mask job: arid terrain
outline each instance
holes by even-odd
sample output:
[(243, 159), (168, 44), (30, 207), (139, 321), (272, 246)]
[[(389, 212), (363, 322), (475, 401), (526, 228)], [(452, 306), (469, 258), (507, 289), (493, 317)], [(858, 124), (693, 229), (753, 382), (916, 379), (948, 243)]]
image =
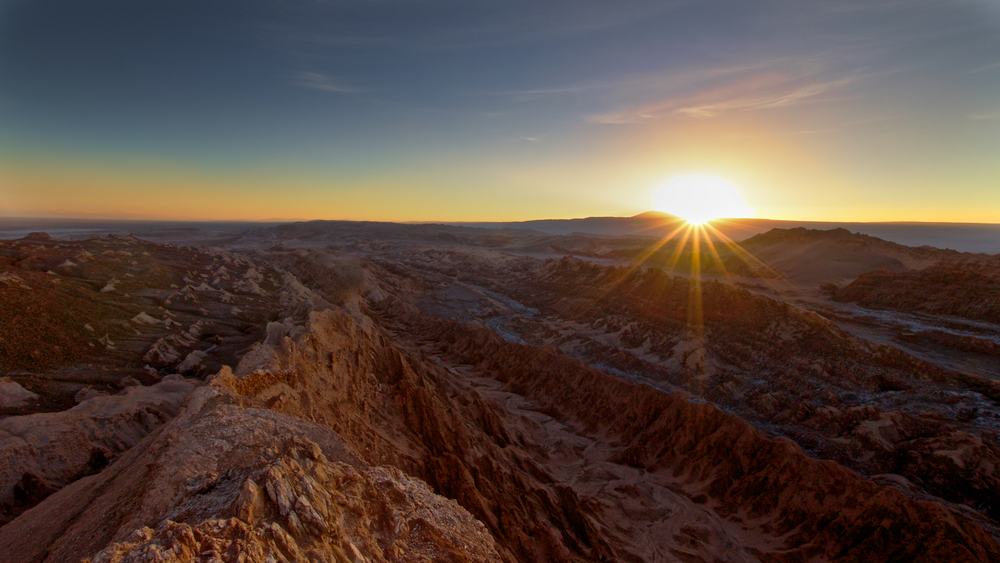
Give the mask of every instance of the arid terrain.
[(0, 245), (0, 562), (381, 561), (625, 562), (999, 561), (1000, 552), (1000, 256), (897, 244), (846, 230), (774, 229), (736, 243), (707, 236), (552, 234), (524, 228), (315, 221), (213, 230), (150, 228), (129, 234), (33, 233)]

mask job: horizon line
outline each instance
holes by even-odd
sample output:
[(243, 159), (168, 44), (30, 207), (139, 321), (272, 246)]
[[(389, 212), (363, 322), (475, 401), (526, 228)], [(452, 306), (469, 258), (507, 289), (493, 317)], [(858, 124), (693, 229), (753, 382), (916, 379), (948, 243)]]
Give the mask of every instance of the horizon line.
[[(505, 220), (408, 220), (301, 218), (230, 219), (190, 218), (145, 218), (111, 217), (8, 216), (0, 216), (0, 222), (11, 221), (111, 222), (164, 223), (244, 223), (267, 224), (302, 223), (317, 221), (346, 222), (391, 223), (408, 225), (427, 224), (460, 225), (495, 225), (560, 221), (576, 221), (592, 219), (632, 219), (655, 214), (672, 218), (679, 222), (685, 220), (681, 217), (664, 212), (651, 210), (632, 215), (600, 215), (581, 217)], [(774, 219), (762, 217), (726, 217), (708, 220), (708, 223), (726, 222), (759, 221), (783, 223), (856, 224), (886, 224), (903, 225), (907, 224), (936, 225), (995, 225), (1000, 226), (1000, 222), (895, 220), (881, 221), (794, 219)]]

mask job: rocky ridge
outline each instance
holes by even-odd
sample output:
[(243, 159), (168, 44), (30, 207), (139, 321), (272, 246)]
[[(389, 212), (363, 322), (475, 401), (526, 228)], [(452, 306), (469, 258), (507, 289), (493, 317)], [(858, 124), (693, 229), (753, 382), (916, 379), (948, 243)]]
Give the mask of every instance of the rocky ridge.
[(879, 270), (863, 274), (848, 284), (835, 290), (833, 297), (838, 301), (853, 302), (872, 309), (887, 309), (932, 315), (945, 315), (1000, 324), (1000, 260), (982, 257), (977, 259), (943, 261), (921, 270), (897, 272)]
[[(118, 408), (125, 427), (80, 436), (81, 451), (107, 451), (105, 466), (49, 478), (56, 491), (0, 528), (0, 561), (296, 561), (609, 561), (996, 560), (1000, 555), (987, 502), (995, 492), (996, 442), (989, 383), (964, 380), (892, 348), (858, 341), (813, 313), (723, 284), (693, 284), (655, 270), (603, 267), (572, 259), (545, 262), (476, 248), (406, 247), (354, 241), (369, 259), (338, 250), (274, 248), (243, 253), (209, 250), (205, 260), (252, 260), (265, 282), (253, 296), (263, 314), (214, 369), (182, 369), (191, 352), (216, 352), (197, 345), (154, 370), (156, 381), (100, 396), (79, 390), (81, 403), (68, 411), (9, 416), (1, 424), (25, 426), (31, 416), (70, 420), (81, 428)], [(194, 309), (175, 331), (145, 340), (118, 360), (141, 369), (184, 338), (203, 343)], [(13, 476), (39, 473), (22, 462), (36, 454), (11, 448), (5, 465)], [(136, 399), (160, 389), (172, 398), (152, 408)], [(445, 295), (462, 295), (460, 320), (452, 317)], [(149, 321), (129, 309), (131, 326)], [(207, 381), (168, 375), (182, 370)]]

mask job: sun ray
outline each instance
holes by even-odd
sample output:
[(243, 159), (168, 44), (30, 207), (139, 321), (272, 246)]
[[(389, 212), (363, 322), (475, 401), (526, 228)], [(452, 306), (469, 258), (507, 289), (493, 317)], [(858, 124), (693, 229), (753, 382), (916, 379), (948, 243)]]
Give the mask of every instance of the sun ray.
[[(706, 236), (705, 240), (710, 252), (725, 278), (731, 283), (732, 277), (725, 266), (721, 256), (712, 240), (711, 236)], [(706, 224), (704, 228), (711, 228), (711, 225)]]
[[(721, 250), (722, 246), (740, 261), (757, 271), (765, 272), (783, 280), (781, 275), (737, 243), (709, 222), (701, 224), (689, 221), (675, 227), (666, 235), (661, 237), (649, 246), (641, 250), (630, 262), (619, 269), (609, 284), (593, 294), (594, 308), (612, 293), (621, 289), (633, 273), (645, 266), (652, 265), (674, 276), (682, 257), (689, 256), (687, 271), (678, 273), (688, 278), (687, 305), (685, 313), (686, 340), (692, 351), (704, 348), (707, 343), (707, 332), (705, 322), (704, 276), (706, 267), (717, 267), (728, 283), (733, 284), (734, 273), (726, 266)], [(653, 257), (669, 244), (674, 245), (666, 259), (659, 258), (653, 262)], [(779, 289), (770, 278), (764, 278), (763, 281), (773, 289)], [(700, 364), (696, 368), (701, 376), (705, 367)]]
[(694, 226), (688, 225), (688, 228), (685, 232), (683, 240), (675, 248), (671, 256), (670, 264), (667, 270), (668, 272), (673, 273), (684, 249), (687, 245), (687, 241), (691, 238), (691, 235), (694, 230)]
[(631, 273), (642, 267), (651, 256), (668, 242), (678, 233), (683, 230), (690, 231), (690, 225), (682, 224), (669, 234), (659, 240), (651, 249), (632, 261), (629, 265), (625, 266), (625, 270), (611, 286), (597, 296), (597, 300), (603, 299), (610, 293), (618, 288)]
[[(742, 262), (756, 271), (764, 271), (769, 275), (763, 276), (753, 276), (758, 279), (772, 291), (776, 292), (790, 289), (799, 290), (804, 289), (799, 284), (788, 278), (757, 257), (738, 243), (734, 241), (712, 225), (705, 225), (710, 229), (721, 239), (726, 242), (735, 257)], [(776, 281), (784, 282), (782, 284), (776, 283)]]
[(622, 267), (616, 278), (608, 287), (603, 290), (598, 292), (594, 297), (594, 302), (591, 308), (596, 308), (598, 303), (604, 299), (610, 294), (618, 289), (629, 277), (632, 273), (642, 267), (651, 256), (676, 236), (681, 231), (690, 232), (690, 225), (682, 223), (669, 234), (661, 238), (651, 247), (645, 252), (638, 257), (633, 259), (630, 263)]
[(732, 250), (734, 256), (748, 266), (758, 271), (763, 270), (771, 275), (768, 277), (759, 277), (763, 282), (773, 290), (777, 290), (782, 289), (772, 281), (778, 279), (791, 283), (781, 274), (759, 259), (750, 252), (745, 249), (738, 243), (734, 241), (713, 226), (707, 225), (718, 237), (727, 242), (727, 246)]
[(674, 231), (662, 238), (647, 252), (635, 260), (634, 263), (639, 264), (646, 262), (653, 254), (661, 248), (682, 230), (690, 230), (690, 225), (686, 224), (680, 224)]
[[(692, 241), (692, 256), (690, 265), (689, 288), (687, 319), (688, 328), (693, 334), (697, 349), (703, 346), (704, 336), (702, 290), (701, 283), (700, 236), (693, 236)], [(701, 226), (694, 226), (692, 230), (699, 230)]]

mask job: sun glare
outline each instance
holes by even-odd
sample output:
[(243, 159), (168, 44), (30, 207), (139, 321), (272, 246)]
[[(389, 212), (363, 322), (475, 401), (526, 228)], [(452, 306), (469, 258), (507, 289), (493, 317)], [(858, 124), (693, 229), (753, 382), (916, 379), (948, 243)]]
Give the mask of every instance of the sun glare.
[(706, 176), (684, 176), (674, 178), (663, 185), (654, 195), (654, 209), (681, 217), (691, 224), (699, 225), (718, 218), (754, 217), (756, 210), (747, 204), (737, 189), (731, 184), (718, 178)]

